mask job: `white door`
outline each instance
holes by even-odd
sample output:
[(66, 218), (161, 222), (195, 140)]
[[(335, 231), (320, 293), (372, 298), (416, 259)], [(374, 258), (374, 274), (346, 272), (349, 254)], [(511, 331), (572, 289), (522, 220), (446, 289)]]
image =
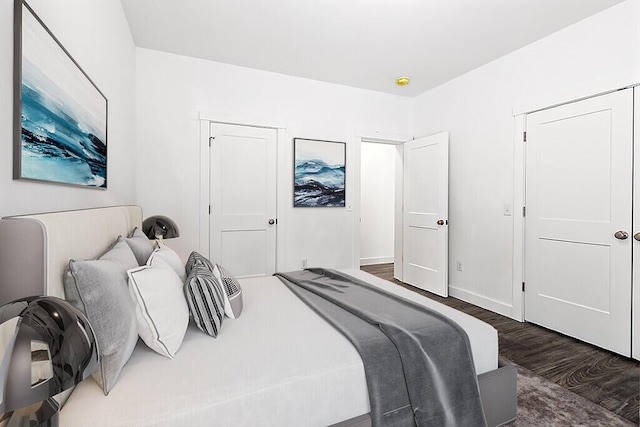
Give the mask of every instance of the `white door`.
[(449, 136), (447, 131), (435, 135), (417, 139), (404, 144), (404, 187), (403, 256), (403, 282), (442, 296), (448, 296), (448, 260), (447, 249), (448, 227), (448, 149)]
[(633, 305), (632, 314), (633, 318), (632, 327), (632, 357), (640, 360), (640, 88), (634, 88), (635, 94), (634, 98), (635, 102), (634, 115), (635, 124), (634, 129), (634, 144), (635, 148), (634, 153), (634, 207), (633, 230), (633, 257), (634, 261), (633, 274)]
[(526, 170), (525, 319), (624, 355), (630, 356), (632, 238), (623, 239), (626, 233), (631, 233), (633, 148), (632, 143), (632, 92), (628, 89), (527, 115)]
[(211, 123), (210, 176), (210, 199), (211, 205), (210, 228), (210, 254), (212, 261), (219, 263), (237, 277), (247, 277), (269, 275), (275, 273), (276, 261), (276, 146), (277, 134), (275, 129)]

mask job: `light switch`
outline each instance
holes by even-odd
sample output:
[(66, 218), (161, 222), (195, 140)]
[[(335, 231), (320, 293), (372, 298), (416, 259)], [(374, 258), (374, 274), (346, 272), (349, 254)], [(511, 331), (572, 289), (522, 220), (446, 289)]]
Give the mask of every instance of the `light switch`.
[(512, 216), (512, 206), (509, 204), (504, 204), (503, 207), (503, 215), (506, 216)]

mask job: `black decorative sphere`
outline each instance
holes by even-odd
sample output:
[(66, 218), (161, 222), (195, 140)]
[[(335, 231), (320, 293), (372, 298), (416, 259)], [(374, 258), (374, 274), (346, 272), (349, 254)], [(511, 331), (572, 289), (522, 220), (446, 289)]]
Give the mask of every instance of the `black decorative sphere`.
[(42, 296), (20, 299), (0, 307), (0, 388), (0, 410), (3, 419), (7, 419), (13, 411), (41, 402), (49, 401), (55, 412), (58, 406), (48, 398), (56, 395), (80, 382), (92, 373), (98, 365), (99, 359), (97, 345), (93, 330), (84, 314), (67, 302), (59, 298)]

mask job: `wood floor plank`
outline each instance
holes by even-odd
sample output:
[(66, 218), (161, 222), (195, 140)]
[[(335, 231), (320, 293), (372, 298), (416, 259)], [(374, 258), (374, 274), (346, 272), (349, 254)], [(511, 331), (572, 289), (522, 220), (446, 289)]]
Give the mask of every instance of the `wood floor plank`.
[(556, 332), (528, 323), (519, 322), (465, 302), (452, 297), (444, 298), (403, 283), (393, 278), (393, 264), (380, 264), (360, 267), (365, 271), (459, 310), (490, 324), (498, 330), (499, 346), (500, 355), (561, 386), (635, 423), (640, 425), (640, 363)]

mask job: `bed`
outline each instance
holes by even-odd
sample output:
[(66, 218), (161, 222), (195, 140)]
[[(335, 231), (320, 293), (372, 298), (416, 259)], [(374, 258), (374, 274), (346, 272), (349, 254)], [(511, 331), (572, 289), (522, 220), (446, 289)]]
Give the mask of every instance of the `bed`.
[[(88, 378), (76, 387), (60, 413), (60, 426), (93, 425), (130, 426), (185, 425), (193, 426), (224, 425), (242, 426), (369, 425), (369, 401), (362, 360), (349, 341), (304, 304), (274, 276), (241, 280), (244, 298), (243, 316), (234, 320), (226, 319), (218, 337), (213, 339), (190, 324), (182, 346), (172, 361), (161, 356), (139, 341), (133, 354), (121, 373), (118, 382), (106, 397), (94, 379)], [(126, 235), (142, 222), (142, 210), (136, 206), (113, 207), (12, 217), (0, 220), (0, 303), (29, 295), (42, 294), (64, 297), (62, 278), (69, 259), (92, 259), (102, 254), (118, 235)], [(516, 415), (515, 368), (498, 358), (497, 331), (490, 325), (410, 291), (356, 269), (343, 271), (373, 285), (441, 312), (459, 324), (469, 337), (487, 424), (493, 427), (511, 421)]]

